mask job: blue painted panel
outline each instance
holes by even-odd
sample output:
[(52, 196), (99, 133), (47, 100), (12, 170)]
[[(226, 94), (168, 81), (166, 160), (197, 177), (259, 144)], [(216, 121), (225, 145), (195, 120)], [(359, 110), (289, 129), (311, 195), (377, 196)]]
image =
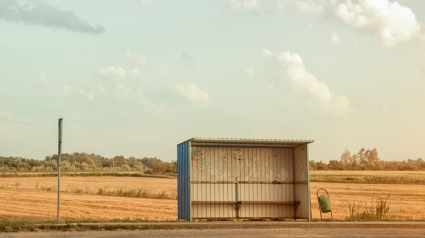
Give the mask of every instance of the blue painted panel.
[(190, 164), (191, 150), (190, 145), (190, 141), (185, 141), (187, 142), (182, 143), (177, 146), (177, 162), (178, 172), (177, 176), (178, 182), (178, 219), (190, 220), (191, 216), (191, 184), (190, 175), (191, 177)]

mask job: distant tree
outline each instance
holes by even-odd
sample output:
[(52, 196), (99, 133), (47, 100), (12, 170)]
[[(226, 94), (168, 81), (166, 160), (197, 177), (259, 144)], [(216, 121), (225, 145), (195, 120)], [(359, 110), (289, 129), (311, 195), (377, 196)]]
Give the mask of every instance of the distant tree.
[(365, 149), (363, 148), (362, 147), (358, 153), (357, 153), (360, 164), (368, 165), (367, 164), (367, 159), (365, 155)]
[(331, 160), (329, 163), (329, 169), (334, 170), (339, 170), (340, 168), (338, 162), (335, 160)]
[(309, 170), (316, 170), (317, 169), (316, 162), (314, 160), (310, 160), (309, 163)]
[(341, 156), (341, 160), (340, 158), (342, 164), (350, 163), (351, 165), (351, 160), (352, 158), (351, 153), (348, 149), (347, 147), (342, 154)]
[(354, 154), (351, 158), (351, 164), (353, 169), (356, 169), (358, 167), (359, 159), (358, 160), (359, 156), (356, 154)]

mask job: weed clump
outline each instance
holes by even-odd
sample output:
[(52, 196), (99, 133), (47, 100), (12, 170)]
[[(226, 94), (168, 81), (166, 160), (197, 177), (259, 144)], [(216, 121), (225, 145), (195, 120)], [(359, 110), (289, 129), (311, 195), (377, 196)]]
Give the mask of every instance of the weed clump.
[(155, 193), (151, 191), (144, 189), (125, 189), (121, 188), (113, 190), (108, 190), (103, 188), (99, 188), (96, 194), (99, 195), (115, 196), (130, 197), (146, 198), (157, 199), (162, 199), (177, 200), (177, 194), (174, 192), (170, 194), (164, 191), (162, 192)]
[(377, 221), (386, 220), (388, 214), (390, 210), (390, 205), (388, 201), (388, 200), (390, 196), (389, 194), (386, 198), (380, 198), (374, 202), (372, 197), (372, 204), (369, 208), (366, 202), (363, 211), (359, 210), (363, 208), (362, 207), (354, 202), (353, 204), (348, 204), (349, 208), (349, 216), (345, 218), (345, 220), (350, 221)]

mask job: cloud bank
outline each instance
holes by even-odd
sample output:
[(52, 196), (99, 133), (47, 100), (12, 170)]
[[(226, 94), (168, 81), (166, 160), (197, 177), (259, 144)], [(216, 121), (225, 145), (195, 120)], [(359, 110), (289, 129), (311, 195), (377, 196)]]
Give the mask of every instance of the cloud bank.
[(120, 67), (115, 68), (117, 67), (110, 66), (112, 67), (105, 67), (99, 68), (98, 72), (99, 72), (100, 75), (106, 77), (116, 80), (121, 80), (125, 78), (127, 74), (127, 71), (124, 69)]
[(288, 1), (284, 2), (277, 2), (276, 7), (281, 10), (289, 9), (305, 14), (323, 14), (324, 12), (324, 7), (319, 3), (315, 3), (311, 1)]
[(133, 55), (130, 51), (126, 51), (125, 56), (125, 60), (128, 65), (135, 66), (145, 66), (147, 63), (146, 57), (142, 55), (138, 55), (138, 56)]
[(75, 11), (65, 11), (41, 1), (33, 1), (21, 6), (17, 0), (0, 0), (0, 19), (6, 21), (16, 23), (23, 23), (29, 25), (40, 25), (48, 27), (61, 28), (77, 32), (95, 34), (100, 34), (105, 32), (105, 29), (100, 25), (93, 26), (85, 20), (76, 15)]
[(245, 73), (251, 76), (254, 76), (254, 69), (250, 68), (245, 68), (244, 71)]
[(277, 55), (272, 54), (269, 50), (263, 49), (263, 60), (277, 75), (277, 80), (290, 85), (302, 95), (308, 98), (308, 104), (317, 109), (323, 112), (341, 116), (347, 114), (350, 110), (349, 100), (344, 95), (336, 95), (330, 91), (328, 87), (325, 83), (320, 81), (312, 74), (308, 72), (301, 58), (298, 54), (292, 54), (289, 52), (282, 52), (281, 54)]
[(229, 0), (229, 4), (228, 7), (235, 10), (248, 11), (254, 11), (260, 9), (261, 5), (256, 1), (258, 0), (244, 0), (240, 1), (236, 0)]
[(414, 38), (420, 37), (420, 24), (416, 19), (415, 15), (411, 9), (403, 6), (397, 2), (391, 2), (388, 0), (336, 0), (322, 1), (317, 3), (310, 0), (304, 1), (286, 1), (277, 3), (277, 8), (282, 9), (291, 9), (301, 13), (308, 14), (322, 15), (326, 18), (343, 24), (363, 34), (373, 36), (378, 43), (378, 46), (384, 48), (391, 48), (396, 46), (397, 44), (409, 41)]

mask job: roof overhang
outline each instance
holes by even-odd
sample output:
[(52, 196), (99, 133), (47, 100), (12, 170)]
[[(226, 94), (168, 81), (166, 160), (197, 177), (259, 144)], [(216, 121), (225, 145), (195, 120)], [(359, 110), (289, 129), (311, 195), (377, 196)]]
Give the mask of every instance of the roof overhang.
[(191, 141), (191, 146), (211, 146), (242, 147), (297, 147), (309, 144), (314, 142), (314, 140), (308, 140), (286, 139), (248, 139), (226, 138), (193, 138), (188, 140)]

